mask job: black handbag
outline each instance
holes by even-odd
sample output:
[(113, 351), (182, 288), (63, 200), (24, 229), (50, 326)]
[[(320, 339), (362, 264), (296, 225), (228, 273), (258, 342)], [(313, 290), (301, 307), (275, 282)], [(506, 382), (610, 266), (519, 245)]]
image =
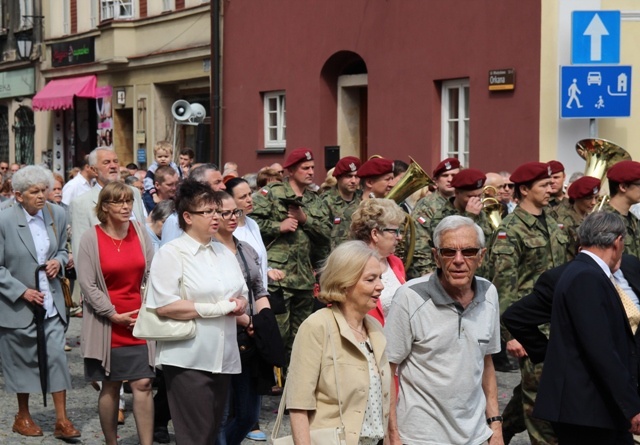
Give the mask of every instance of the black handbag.
[(278, 287), (273, 291), (272, 291), (268, 297), (270, 304), (272, 312), (273, 310), (274, 315), (278, 315), (286, 313), (286, 308), (284, 300), (284, 292), (282, 288), (278, 282)]

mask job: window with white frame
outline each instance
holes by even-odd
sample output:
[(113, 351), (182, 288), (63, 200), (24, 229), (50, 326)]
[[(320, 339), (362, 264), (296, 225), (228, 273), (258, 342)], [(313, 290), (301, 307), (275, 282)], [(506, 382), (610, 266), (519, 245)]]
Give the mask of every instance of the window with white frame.
[(33, 0), (19, 0), (20, 22), (20, 29), (32, 28), (34, 19), (33, 14), (34, 16), (34, 7)]
[(264, 107), (264, 130), (265, 148), (285, 148), (286, 144), (286, 103), (284, 91), (263, 93)]
[(469, 79), (456, 79), (458, 80), (444, 81), (442, 84), (442, 102), (441, 113), (442, 125), (441, 158), (452, 157), (457, 158), (463, 166), (468, 166), (469, 150)]
[(5, 5), (6, 1), (7, 0), (0, 0), (0, 34), (4, 33), (6, 32), (4, 12), (6, 9)]
[(98, 24), (98, 9), (99, 11), (98, 4), (99, 0), (90, 0), (90, 25), (91, 29), (93, 29), (97, 28)]
[(133, 6), (134, 0), (101, 0), (101, 20), (116, 19), (127, 19), (134, 18), (134, 10)]
[(174, 9), (174, 0), (163, 0), (163, 11), (170, 11)]

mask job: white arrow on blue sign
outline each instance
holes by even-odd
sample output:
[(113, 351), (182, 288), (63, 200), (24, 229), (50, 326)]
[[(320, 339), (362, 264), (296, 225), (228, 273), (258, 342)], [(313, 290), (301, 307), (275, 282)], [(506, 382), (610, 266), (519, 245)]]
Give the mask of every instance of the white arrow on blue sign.
[(560, 106), (560, 118), (602, 118), (629, 117), (631, 113), (631, 91), (632, 71), (631, 66), (561, 66)]
[(572, 15), (572, 64), (616, 64), (620, 62), (620, 11), (601, 11), (574, 11)]

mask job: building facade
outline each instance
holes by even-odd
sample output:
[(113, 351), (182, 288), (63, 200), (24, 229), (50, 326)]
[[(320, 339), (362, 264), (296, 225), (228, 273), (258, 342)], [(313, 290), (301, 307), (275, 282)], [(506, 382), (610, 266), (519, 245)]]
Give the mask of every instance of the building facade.
[[(504, 0), (427, 2), (423, 0), (385, 1), (356, 0), (340, 1), (263, 0), (259, 2), (240, 1), (224, 2), (224, 32), (222, 141), (224, 161), (242, 161), (247, 172), (283, 159), (287, 151), (301, 146), (313, 148), (320, 165), (330, 166), (336, 146), (340, 156), (354, 155), (364, 159), (375, 154), (406, 161), (410, 155), (429, 172), (442, 157), (457, 156), (464, 165), (487, 171), (513, 170), (519, 164), (533, 160), (560, 159), (571, 171), (584, 169), (584, 162), (573, 149), (576, 141), (590, 136), (588, 119), (563, 120), (559, 116), (559, 66), (569, 63), (571, 12), (576, 9), (622, 9), (622, 63), (633, 64), (638, 58), (636, 49), (639, 36), (637, 5), (628, 0), (540, 1), (514, 3)], [(634, 124), (632, 119), (601, 119), (597, 135), (625, 146), (634, 158), (640, 158), (640, 150), (632, 146), (640, 128)], [(632, 110), (637, 110), (640, 100), (633, 99)]]
[(143, 168), (153, 161), (153, 145), (160, 140), (175, 140), (178, 148), (195, 144), (197, 126), (175, 124), (171, 109), (173, 103), (178, 100), (201, 103), (208, 111), (210, 98), (210, 2), (206, 0), (50, 0), (43, 3), (45, 47), (40, 60), (40, 75), (36, 80), (36, 94), (33, 99), (36, 118), (36, 144), (50, 150), (53, 171), (66, 172), (80, 159), (97, 146), (112, 146), (118, 154), (121, 164), (136, 163)]

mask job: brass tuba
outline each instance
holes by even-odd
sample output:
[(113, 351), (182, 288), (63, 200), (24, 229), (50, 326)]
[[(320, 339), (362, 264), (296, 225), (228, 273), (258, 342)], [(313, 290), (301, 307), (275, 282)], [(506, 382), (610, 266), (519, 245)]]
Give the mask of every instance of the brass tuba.
[(625, 160), (631, 160), (631, 157), (626, 150), (614, 143), (603, 139), (584, 139), (577, 142), (575, 147), (577, 154), (586, 161), (586, 165), (584, 175), (594, 177), (604, 182), (607, 170), (618, 162)]
[[(586, 165), (584, 175), (594, 177), (605, 183), (607, 170), (617, 163), (624, 160), (631, 160), (631, 157), (626, 150), (614, 143), (603, 139), (584, 139), (577, 142), (575, 148), (578, 155), (586, 160)], [(591, 212), (599, 212), (609, 202), (610, 198), (608, 194), (604, 194), (598, 197), (598, 203)]]
[[(411, 162), (403, 177), (393, 187), (385, 197), (391, 199), (400, 204), (411, 195), (418, 190), (429, 185), (435, 185), (435, 183), (423, 169), (419, 165), (415, 160), (410, 157)], [(406, 257), (404, 265), (406, 270), (410, 266), (413, 260), (413, 256), (415, 251), (415, 240), (416, 232), (413, 220), (411, 215), (407, 215), (404, 230), (405, 235), (409, 230), (409, 246), (406, 253)]]
[(503, 207), (501, 203), (494, 197), (489, 196), (482, 198), (483, 209), (490, 223), (495, 231), (502, 222), (502, 215)]

